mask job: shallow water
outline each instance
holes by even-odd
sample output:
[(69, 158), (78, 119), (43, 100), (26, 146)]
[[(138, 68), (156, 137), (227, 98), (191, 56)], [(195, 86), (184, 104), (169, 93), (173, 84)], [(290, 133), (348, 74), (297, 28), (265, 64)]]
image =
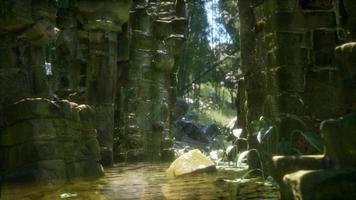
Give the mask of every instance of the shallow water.
[[(43, 187), (31, 185), (3, 185), (1, 200), (16, 200), (20, 199), (33, 200), (51, 200), (55, 199), (84, 200), (122, 200), (131, 199), (150, 200), (148, 199), (157, 200), (161, 199), (172, 200), (206, 200), (221, 199), (225, 200), (240, 199), (268, 199), (254, 194), (254, 198), (247, 198), (238, 195), (238, 191), (236, 185), (229, 184), (223, 181), (225, 175), (217, 174), (205, 174), (175, 178), (167, 177), (164, 171), (168, 168), (168, 164), (152, 164), (142, 163), (133, 165), (118, 165), (105, 171), (105, 177), (94, 181), (82, 182), (73, 183), (54, 188)], [(270, 199), (277, 199), (275, 198), (267, 198)]]

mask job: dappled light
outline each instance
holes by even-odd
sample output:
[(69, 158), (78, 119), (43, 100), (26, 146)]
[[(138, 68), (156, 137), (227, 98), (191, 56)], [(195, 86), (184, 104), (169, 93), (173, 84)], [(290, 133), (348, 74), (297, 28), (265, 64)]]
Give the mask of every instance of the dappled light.
[(181, 200), (260, 200), (313, 200), (356, 199), (356, 6), (354, 0), (107, 0), (0, 0), (0, 200), (42, 200), (65, 199), (100, 200), (152, 199)]

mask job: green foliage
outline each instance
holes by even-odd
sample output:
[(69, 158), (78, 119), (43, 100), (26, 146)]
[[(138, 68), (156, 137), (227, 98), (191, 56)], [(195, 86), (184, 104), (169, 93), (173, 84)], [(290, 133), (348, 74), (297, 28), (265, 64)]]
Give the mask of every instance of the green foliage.
[(299, 151), (295, 148), (293, 146), (292, 142), (284, 139), (283, 137), (282, 139), (278, 144), (278, 153), (282, 155), (289, 156), (293, 155), (300, 154)]
[[(247, 156), (252, 152), (256, 152), (258, 156), (258, 158), (260, 165), (261, 169), (254, 169), (254, 171), (256, 170), (260, 171), (262, 174), (262, 176), (265, 180), (265, 173), (263, 164), (261, 155), (259, 151), (260, 150), (254, 149), (250, 149), (246, 151), (240, 153), (237, 160), (237, 166), (241, 166), (242, 163), (246, 160), (247, 160)], [(247, 172), (249, 173), (253, 172), (253, 171), (249, 171), (251, 172)]]
[(265, 136), (272, 132), (272, 130), (275, 128), (272, 126), (268, 126), (270, 127), (264, 127), (259, 130), (257, 135), (257, 139), (259, 142), (260, 143), (261, 143)]
[(187, 0), (188, 24), (188, 32), (186, 38), (185, 47), (182, 56), (180, 60), (178, 72), (178, 93), (181, 97), (185, 91), (186, 84), (191, 83), (195, 77), (210, 66), (213, 62), (214, 59), (212, 50), (210, 48), (208, 40), (208, 25), (206, 12), (204, 9), (204, 0)]
[[(324, 151), (323, 150), (323, 146), (321, 138), (315, 133), (310, 131), (293, 130), (289, 135), (290, 135), (289, 140), (284, 139), (286, 138), (281, 138), (281, 139), (277, 145), (278, 145), (278, 150), (280, 154), (285, 155), (290, 155), (301, 154), (300, 151), (293, 146), (293, 138), (294, 134), (301, 134), (306, 141), (317, 150), (320, 152)], [(277, 133), (277, 131), (273, 131), (276, 129), (275, 125), (269, 126), (268, 126), (266, 121), (264, 117), (262, 116), (259, 120), (255, 120), (251, 122), (250, 126), (250, 130), (252, 134), (256, 136), (259, 143), (262, 143), (264, 138), (268, 135), (273, 133)], [(304, 121), (298, 117), (298, 116), (286, 113), (284, 113), (280, 116), (290, 118), (297, 121), (306, 128), (306, 125)]]
[(302, 135), (306, 140), (309, 144), (310, 144), (321, 153), (322, 151), (323, 153), (323, 148), (322, 139), (318, 135), (313, 132), (304, 132), (300, 130), (295, 130), (291, 133), (293, 134), (298, 133)]

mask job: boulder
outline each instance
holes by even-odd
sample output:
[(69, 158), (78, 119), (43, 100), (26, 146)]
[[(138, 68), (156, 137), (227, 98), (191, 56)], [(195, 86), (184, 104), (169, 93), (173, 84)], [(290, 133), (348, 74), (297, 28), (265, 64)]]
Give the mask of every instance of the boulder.
[(201, 130), (205, 136), (206, 135), (210, 140), (210, 138), (214, 138), (216, 136), (221, 134), (220, 130), (216, 124), (209, 124), (201, 128)]
[(167, 171), (166, 170), (167, 175), (175, 177), (181, 176), (194, 173), (201, 172), (206, 172), (215, 171), (216, 169), (214, 162), (209, 159), (203, 154), (202, 154), (200, 150), (194, 149), (182, 155), (173, 162), (170, 166)]
[(187, 136), (192, 139), (199, 142), (208, 144), (209, 141), (207, 137), (197, 125), (192, 121), (183, 120), (180, 120), (176, 121), (176, 130), (174, 135), (177, 140), (181, 140), (184, 136)]

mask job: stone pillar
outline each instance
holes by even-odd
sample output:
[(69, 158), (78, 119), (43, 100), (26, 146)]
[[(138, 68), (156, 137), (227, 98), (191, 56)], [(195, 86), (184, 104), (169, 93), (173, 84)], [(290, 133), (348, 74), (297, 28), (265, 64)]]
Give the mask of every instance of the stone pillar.
[[(76, 102), (84, 102), (83, 100), (79, 100), (78, 96), (82, 91), (85, 84), (80, 83), (84, 73), (80, 71), (83, 69), (83, 58), (81, 53), (79, 44), (78, 23), (76, 16), (76, 12), (77, 12), (74, 1), (69, 1), (69, 2), (61, 4), (57, 16), (57, 26), (60, 30), (58, 37), (55, 43), (55, 59), (48, 61), (53, 63), (54, 80), (51, 89), (59, 98), (70, 99)], [(76, 95), (76, 98), (73, 98), (73, 95)]]
[(0, 34), (1, 39), (0, 44), (0, 97), (0, 111), (2, 106), (8, 105), (23, 98), (36, 96), (39, 97), (48, 97), (49, 93), (46, 74), (44, 66), (45, 62), (44, 55), (44, 48), (50, 41), (54, 40), (55, 36), (54, 24), (56, 15), (55, 1), (35, 2), (20, 0), (21, 1), (11, 2), (5, 1), (1, 3)]
[(180, 50), (180, 44), (183, 43), (184, 35), (184, 18), (174, 16), (177, 9), (182, 9), (182, 3), (175, 4), (173, 1), (134, 1), (129, 27), (129, 31), (131, 39), (130, 52), (130, 65), (127, 72), (127, 87), (123, 88), (125, 95), (123, 101), (127, 102), (127, 109), (125, 121), (127, 125), (124, 129), (124, 133), (120, 134), (119, 143), (126, 140), (131, 141), (129, 144), (121, 143), (118, 147), (120, 150), (121, 160), (132, 159), (128, 161), (145, 160), (155, 161), (173, 157), (173, 143), (170, 132), (170, 115), (174, 96), (173, 79), (175, 60)]
[(97, 126), (98, 138), (101, 149), (102, 165), (109, 165), (113, 164), (113, 152), (114, 112), (114, 106), (116, 93), (117, 73), (117, 34), (122, 30), (120, 26), (128, 20), (128, 10), (130, 6), (130, 1), (106, 1), (100, 2), (85, 1), (77, 3), (81, 15), (80, 19), (84, 29), (84, 34), (87, 34), (88, 47), (88, 51), (86, 73), (86, 103), (94, 106), (97, 116)]
[[(239, 9), (240, 25), (240, 33), (241, 55), (241, 66), (244, 76), (244, 84), (246, 92), (245, 99), (240, 99), (240, 101), (246, 102), (246, 108), (245, 112), (246, 116), (238, 116), (243, 118), (246, 117), (247, 121), (247, 137), (250, 150), (251, 149), (258, 149), (258, 143), (256, 138), (253, 134), (250, 129), (250, 123), (254, 120), (258, 120), (262, 113), (262, 110), (264, 95), (265, 84), (262, 82), (266, 79), (263, 77), (261, 65), (257, 63), (257, 43), (257, 34), (254, 27), (255, 27), (256, 21), (254, 13), (252, 1), (239, 1), (238, 4)], [(248, 164), (251, 169), (255, 169), (259, 167), (258, 157), (254, 153), (250, 153), (248, 157)], [(241, 98), (245, 95), (240, 95)], [(245, 91), (238, 91), (243, 93)]]

